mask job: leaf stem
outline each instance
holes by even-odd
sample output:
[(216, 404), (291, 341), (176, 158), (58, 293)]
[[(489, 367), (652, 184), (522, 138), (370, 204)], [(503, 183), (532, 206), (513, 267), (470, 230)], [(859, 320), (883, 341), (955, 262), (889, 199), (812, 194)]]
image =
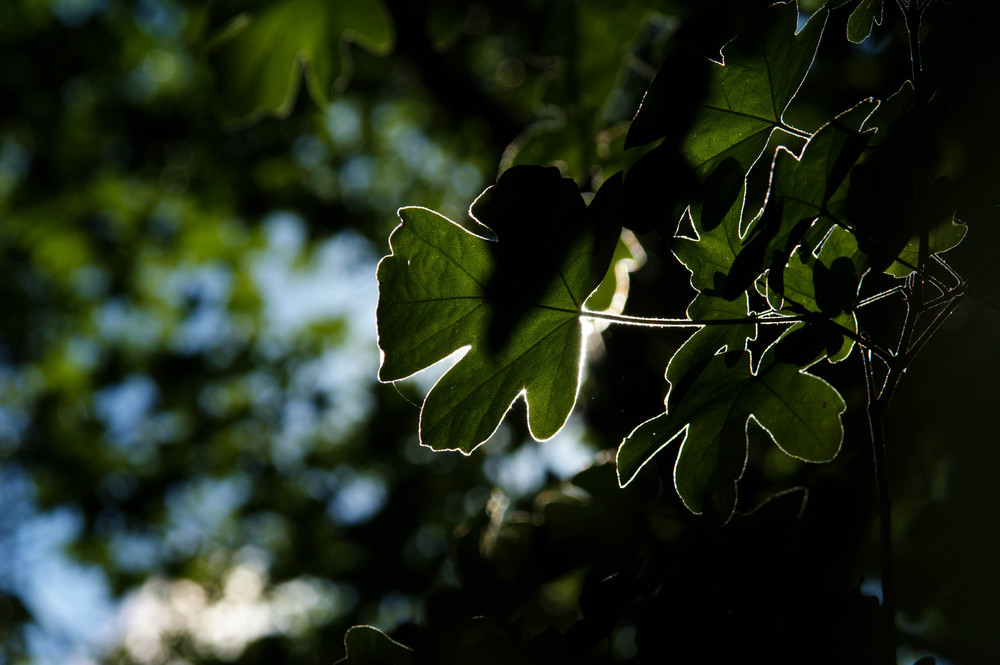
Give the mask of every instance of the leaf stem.
[(873, 353), (889, 365), (894, 359), (894, 355), (875, 344), (871, 340), (840, 324), (833, 320), (814, 313), (810, 313), (807, 320), (836, 329), (842, 334), (858, 344), (864, 349)]
[(803, 322), (810, 322), (835, 328), (840, 333), (874, 353), (887, 364), (894, 359), (894, 355), (882, 349), (864, 337), (834, 321), (813, 312), (795, 315), (753, 315), (743, 318), (705, 319), (672, 319), (609, 314), (584, 310), (576, 313), (583, 318), (640, 327), (659, 328), (701, 328), (713, 325), (742, 325), (747, 324), (776, 325)]
[(777, 316), (753, 315), (741, 318), (705, 319), (677, 319), (609, 314), (584, 310), (577, 313), (583, 318), (642, 327), (659, 328), (700, 328), (713, 325), (772, 324), (785, 324), (806, 321), (807, 315)]
[(857, 303), (854, 307), (855, 310), (865, 307), (878, 301), (893, 295), (902, 291), (902, 287), (897, 286), (864, 299)]
[(945, 291), (941, 295), (929, 300), (924, 303), (924, 309), (928, 310), (955, 299), (964, 296), (966, 292), (967, 285), (963, 282), (958, 285), (949, 291)]

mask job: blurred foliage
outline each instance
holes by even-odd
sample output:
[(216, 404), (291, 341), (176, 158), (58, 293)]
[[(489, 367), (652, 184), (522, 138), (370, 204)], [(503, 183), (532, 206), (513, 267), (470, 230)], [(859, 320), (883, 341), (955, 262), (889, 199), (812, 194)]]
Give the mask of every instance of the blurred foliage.
[[(0, 457), (0, 663), (68, 662), (74, 655), (105, 663), (334, 662), (344, 656), (347, 627), (370, 623), (436, 662), (723, 662), (766, 653), (771, 662), (861, 662), (872, 649), (877, 602), (870, 591), (878, 556), (871, 465), (863, 417), (845, 418), (845, 447), (836, 462), (819, 468), (779, 458), (752, 444), (736, 518), (724, 529), (710, 528), (686, 512), (670, 488), (671, 459), (655, 460), (658, 471), (620, 491), (608, 453), (633, 426), (662, 410), (663, 368), (682, 336), (609, 328), (597, 339), (577, 412), (563, 436), (537, 446), (517, 424), (506, 425), (473, 457), (431, 452), (416, 442), (417, 407), (428, 381), (376, 385), (375, 265), (401, 205), (420, 204), (457, 220), (501, 168), (517, 163), (552, 164), (589, 191), (639, 155), (623, 148), (629, 122), (658, 66), (682, 48), (711, 56), (766, 2), (515, 1), (490, 5), (443, 0), (384, 0), (376, 28), (347, 35), (342, 24), (293, 11), (300, 2), (256, 2), (238, 9), (260, 22), (281, 15), (281, 40), (305, 33), (312, 46), (263, 45), (252, 21), (234, 36), (232, 4), (183, 0), (4, 0), (0, 10)], [(943, 155), (952, 168), (969, 236), (953, 261), (971, 280), (972, 294), (903, 381), (888, 424), (897, 506), (897, 582), (906, 649), (962, 663), (989, 662), (999, 650), (995, 599), (1000, 592), (994, 405), (1000, 358), (998, 319), (995, 110), (1000, 99), (989, 25), (968, 2), (934, 3), (926, 14), (925, 70), (942, 103)], [(886, 99), (909, 73), (905, 29), (890, 4), (866, 41), (855, 47), (845, 37), (854, 2), (832, 11), (814, 68), (784, 120), (809, 130), (870, 94)], [(646, 234), (630, 307), (641, 314), (679, 314), (692, 295), (662, 286), (687, 282), (687, 273), (655, 234)], [(857, 415), (865, 400), (858, 367), (847, 361), (826, 373)], [(231, 86), (260, 77), (269, 85), (232, 105)], [(267, 68), (236, 76), (225, 63), (247, 67), (245, 47)], [(246, 118), (262, 108), (282, 111), (283, 117)], [(350, 636), (386, 649), (375, 632)], [(874, 336), (889, 334), (879, 321), (864, 322)]]

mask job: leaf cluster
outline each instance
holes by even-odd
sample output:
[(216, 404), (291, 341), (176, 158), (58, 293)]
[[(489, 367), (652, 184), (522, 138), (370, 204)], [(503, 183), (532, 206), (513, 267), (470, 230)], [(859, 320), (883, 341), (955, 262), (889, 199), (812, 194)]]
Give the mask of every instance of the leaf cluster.
[[(785, 118), (813, 63), (830, 10), (821, 8), (799, 29), (796, 3), (776, 3), (722, 50), (720, 58), (692, 67), (684, 57), (669, 58), (651, 83), (629, 129), (625, 147), (651, 146), (626, 169), (620, 195), (618, 179), (610, 178), (586, 210), (570, 181), (533, 167), (513, 167), (469, 209), (472, 217), (494, 231), (488, 239), (420, 209), (402, 209), (402, 222), (390, 240), (392, 252), (380, 265), (379, 339), (384, 358), (380, 378), (395, 381), (428, 366), (465, 344), (472, 349), (430, 392), (421, 411), (421, 442), (433, 448), (471, 451), (490, 436), (516, 397), (524, 395), (530, 432), (539, 440), (553, 436), (571, 412), (580, 385), (583, 321), (699, 328), (668, 360), (666, 411), (639, 426), (623, 440), (618, 453), (619, 480), (624, 487), (656, 454), (677, 442), (673, 482), (687, 508), (727, 520), (737, 504), (736, 485), (746, 465), (748, 427), (761, 427), (785, 455), (820, 463), (834, 458), (844, 438), (840, 418), (847, 405), (836, 389), (817, 374), (817, 362), (843, 362), (858, 344), (888, 360), (889, 354), (859, 334), (857, 312), (865, 303), (862, 286), (869, 275), (904, 278), (915, 269), (921, 234), (928, 236), (925, 252), (934, 255), (956, 246), (966, 229), (952, 221), (954, 210), (941, 160), (914, 139), (924, 126), (909, 82), (885, 102), (866, 98), (811, 132), (792, 126)], [(642, 233), (656, 228), (689, 271), (697, 296), (681, 320), (634, 319), (588, 310), (586, 300), (608, 268), (615, 235), (609, 225)], [(762, 204), (756, 204), (754, 171), (770, 167)], [(861, 3), (849, 22), (856, 35), (872, 3)], [(666, 110), (677, 97), (691, 100), (685, 119)], [(682, 216), (691, 231), (675, 231)]]

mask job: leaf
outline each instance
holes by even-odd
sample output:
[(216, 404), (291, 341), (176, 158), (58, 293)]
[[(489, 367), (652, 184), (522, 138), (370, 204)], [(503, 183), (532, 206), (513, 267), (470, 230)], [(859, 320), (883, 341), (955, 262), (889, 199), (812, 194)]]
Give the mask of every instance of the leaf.
[(735, 158), (745, 173), (763, 151), (773, 129), (784, 127), (783, 115), (811, 67), (828, 15), (826, 8), (815, 13), (797, 35), (798, 9), (795, 0), (771, 6), (763, 26), (746, 31), (723, 49), (724, 63), (711, 67), (707, 92), (681, 150), (701, 180), (707, 177), (717, 166), (730, 157)]
[(371, 626), (363, 625), (357, 625), (347, 629), (344, 640), (346, 654), (344, 658), (336, 662), (340, 665), (414, 665), (417, 661), (415, 654), (411, 649), (393, 640), (380, 630)]
[(638, 426), (622, 443), (618, 452), (619, 483), (625, 487), (652, 457), (674, 439), (683, 437), (674, 470), (675, 488), (688, 509), (697, 514), (707, 512), (724, 520), (730, 517), (737, 502), (736, 484), (743, 472), (747, 456), (747, 428), (750, 417), (764, 428), (782, 451), (795, 458), (813, 462), (830, 461), (839, 450), (843, 437), (840, 415), (847, 407), (838, 392), (823, 380), (777, 360), (772, 352), (766, 352), (756, 373), (751, 370), (749, 351), (742, 350), (713, 356), (676, 405), (668, 411)]
[[(741, 351), (746, 349), (748, 340), (756, 337), (756, 325), (751, 323), (740, 323), (729, 325), (706, 325), (692, 335), (672, 356), (667, 367), (665, 376), (671, 387), (665, 402), (668, 411), (676, 404), (710, 359), (720, 350)], [(748, 299), (745, 294), (742, 300), (730, 301), (699, 294), (687, 308), (687, 317), (692, 320), (715, 320), (747, 318), (749, 314)], [(639, 438), (653, 436), (657, 429), (651, 428), (642, 432), (638, 429), (634, 432), (629, 446), (622, 445), (618, 451), (617, 466), (620, 485), (624, 487), (632, 480), (638, 471), (652, 456), (646, 449), (646, 445), (639, 442)]]
[[(668, 410), (672, 404), (680, 400), (685, 390), (684, 381), (693, 381), (700, 366), (720, 350), (733, 351), (746, 349), (748, 340), (756, 339), (757, 324), (744, 322), (740, 323), (706, 325), (692, 335), (671, 357), (664, 376), (671, 385), (667, 403)], [(732, 302), (699, 293), (686, 310), (690, 320), (705, 320), (746, 319), (749, 315), (749, 300), (746, 295)]]
[[(563, 249), (542, 251), (510, 239), (516, 220), (492, 219), (499, 240), (492, 241), (475, 234), (439, 214), (423, 208), (404, 208), (399, 211), (402, 222), (389, 237), (392, 253), (380, 262), (377, 272), (380, 292), (377, 310), (379, 343), (383, 358), (378, 377), (384, 382), (405, 378), (433, 364), (459, 349), (467, 349), (465, 355), (439, 380), (426, 397), (420, 413), (420, 443), (436, 450), (460, 450), (467, 454), (491, 436), (516, 398), (525, 397), (529, 433), (538, 440), (549, 439), (561, 429), (577, 400), (583, 357), (581, 313), (586, 299), (600, 283), (611, 260), (620, 228), (609, 220), (620, 177), (608, 180), (587, 209), (581, 203), (578, 217), (565, 224), (555, 221), (565, 232)], [(511, 275), (520, 269), (536, 275), (543, 274), (529, 262), (549, 260), (554, 252), (563, 257), (546, 271), (554, 274), (540, 287), (521, 280), (515, 283), (537, 294), (519, 320), (493, 350), (488, 342), (496, 313), (512, 311), (510, 304), (490, 295), (495, 275)], [(559, 179), (557, 170), (518, 166), (538, 181), (548, 182), (549, 198), (566, 196), (566, 179)], [(530, 180), (512, 169), (494, 186), (512, 196), (508, 179)], [(542, 201), (514, 197), (523, 210)], [(506, 207), (490, 204), (491, 214)], [(566, 210), (562, 204), (553, 204), (553, 209)]]
[(775, 154), (771, 174), (771, 184), (761, 217), (748, 231), (743, 248), (734, 263), (722, 294), (725, 298), (733, 298), (747, 289), (762, 271), (770, 269), (772, 278), (768, 284), (780, 294), (782, 270), (795, 247), (809, 234), (817, 241), (826, 235), (834, 223), (828, 204), (861, 156), (870, 134), (860, 130), (877, 105), (876, 100), (868, 99), (847, 110), (825, 125), (809, 140), (800, 157), (782, 148)]
[[(622, 0), (612, 3), (601, 0), (583, 0), (571, 3), (555, 2), (542, 3), (527, 13), (523, 9), (508, 21), (536, 20), (541, 25), (561, 26), (559, 30), (544, 30), (533, 50), (535, 56), (550, 59), (546, 74), (536, 80), (531, 73), (534, 67), (528, 66), (529, 76), (517, 91), (525, 112), (534, 113), (534, 120), (506, 149), (500, 165), (501, 170), (516, 164), (553, 164), (561, 161), (568, 173), (584, 173), (596, 165), (609, 174), (625, 166), (626, 161), (620, 149), (624, 131), (635, 112), (638, 100), (649, 81), (637, 73), (643, 69), (636, 64), (649, 57), (649, 49), (666, 38), (663, 20), (642, 0)], [(592, 44), (607, 44), (611, 49), (587, 48)], [(574, 100), (571, 109), (566, 106), (566, 99)], [(561, 71), (564, 75), (552, 76), (553, 71)]]
[(881, 25), (883, 12), (883, 0), (861, 0), (852, 12), (848, 20), (847, 29), (847, 38), (852, 42), (857, 44), (863, 42), (871, 34), (874, 24)]
[[(485, 295), (492, 308), (487, 340), (490, 351), (496, 352), (536, 303), (550, 283), (559, 277), (559, 272), (586, 213), (586, 206), (574, 181), (560, 176), (558, 169), (533, 166), (520, 166), (506, 170), (496, 184), (486, 189), (470, 207), (471, 216), (503, 240), (491, 246), (495, 261), (495, 268), (484, 285)], [(611, 214), (607, 207), (617, 205), (617, 180), (612, 178), (593, 212), (604, 207), (602, 214)]]
[(349, 72), (348, 52), (344, 45), (354, 41), (372, 52), (385, 53), (391, 48), (393, 38), (391, 26), (380, 2), (346, 2), (307, 0), (278, 0), (263, 7), (256, 13), (244, 13), (236, 16), (214, 41), (210, 53), (210, 62), (215, 72), (219, 103), (223, 115), (227, 120), (252, 122), (264, 115), (287, 116), (295, 102), (302, 75), (313, 99), (319, 104), (325, 104), (333, 91), (335, 80)]
[(682, 237), (675, 238), (672, 250), (675, 255), (691, 272), (691, 284), (698, 291), (717, 295), (721, 290), (734, 261), (741, 248), (742, 241), (740, 229), (745, 197), (745, 187), (743, 187), (732, 205), (721, 221), (714, 228), (706, 229), (701, 222), (703, 216), (700, 204), (691, 205), (690, 213), (692, 224), (697, 234), (697, 239)]
[[(811, 313), (824, 316), (830, 321), (854, 333), (858, 330), (856, 317), (851, 309), (855, 303), (866, 256), (858, 250), (857, 241), (851, 233), (841, 228), (834, 228), (824, 242), (818, 258), (800, 253), (793, 255), (783, 271), (783, 299), (775, 308), (786, 314)], [(804, 368), (824, 358), (836, 363), (846, 359), (853, 349), (854, 340), (837, 331), (835, 327), (818, 322), (805, 322), (796, 324), (783, 334), (775, 351), (781, 360)]]
[[(940, 254), (956, 247), (964, 238), (968, 230), (968, 226), (954, 218), (951, 223), (932, 228), (929, 232), (929, 255)], [(919, 260), (919, 238), (912, 238), (898, 255), (898, 260), (890, 265), (884, 272), (899, 278), (904, 278), (914, 271), (899, 261), (902, 261), (910, 265), (916, 265)]]
[[(681, 52), (668, 60), (652, 82), (630, 128), (625, 147), (637, 146), (664, 136), (664, 141), (637, 161), (625, 176), (629, 202), (650, 190), (656, 192), (656, 202), (633, 202), (636, 211), (627, 225), (639, 232), (649, 230), (651, 216), (646, 211), (666, 212), (669, 224), (675, 222), (685, 205), (713, 199), (716, 193), (708, 184), (719, 167), (746, 173), (762, 154), (774, 129), (789, 128), (782, 117), (811, 67), (829, 13), (826, 8), (815, 13), (797, 35), (798, 9), (795, 0), (771, 5), (760, 24), (747, 29), (723, 48), (723, 63), (700, 59), (693, 63), (690, 54)], [(686, 111), (689, 104), (696, 104), (692, 114)], [(738, 192), (739, 182), (729, 192)]]
[(875, 112), (865, 125), (878, 127), (866, 153), (852, 172), (846, 187), (842, 187), (833, 206), (854, 231), (862, 251), (868, 255), (868, 264), (877, 270), (905, 276), (910, 270), (896, 261), (905, 252), (912, 260), (902, 259), (914, 266), (919, 260), (916, 250), (921, 229), (926, 230), (929, 236), (937, 236), (935, 243), (940, 249), (931, 248), (931, 253), (951, 248), (961, 241), (964, 231), (955, 227), (954, 219), (957, 206), (955, 187), (947, 175), (952, 169), (949, 147), (941, 139), (945, 133), (936, 114), (919, 111), (912, 86), (908, 81)]

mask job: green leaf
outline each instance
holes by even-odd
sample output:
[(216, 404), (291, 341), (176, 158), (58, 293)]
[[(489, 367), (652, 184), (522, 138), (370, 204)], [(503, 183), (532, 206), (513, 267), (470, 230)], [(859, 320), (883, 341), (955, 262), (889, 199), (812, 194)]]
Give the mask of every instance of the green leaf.
[(723, 293), (723, 297), (732, 298), (746, 290), (763, 270), (771, 269), (770, 286), (780, 293), (782, 270), (796, 246), (805, 239), (813, 239), (817, 245), (835, 223), (828, 205), (862, 154), (871, 132), (861, 132), (861, 128), (878, 104), (874, 99), (868, 99), (845, 111), (823, 127), (809, 140), (800, 157), (784, 149), (779, 149), (772, 165), (771, 184), (762, 215), (750, 228), (744, 240), (744, 246), (734, 263)]
[[(848, 357), (853, 348), (853, 341), (838, 329), (819, 320), (798, 323), (788, 329), (779, 337), (774, 346), (774, 355), (777, 360), (801, 368), (806, 368), (824, 359), (828, 359), (832, 363), (840, 362)], [(848, 312), (829, 320), (852, 332), (857, 334), (857, 323), (855, 317)]]
[(393, 640), (380, 630), (371, 626), (359, 625), (348, 629), (345, 635), (344, 641), (346, 653), (345, 658), (337, 661), (337, 665), (414, 665), (417, 661), (415, 654), (411, 649)]
[(792, 457), (813, 462), (830, 461), (839, 450), (843, 437), (840, 415), (847, 407), (838, 392), (823, 380), (777, 360), (771, 352), (766, 352), (756, 373), (751, 369), (749, 352), (744, 350), (713, 356), (676, 405), (671, 410), (640, 425), (622, 442), (617, 456), (620, 485), (627, 485), (642, 466), (674, 439), (683, 437), (674, 470), (674, 486), (685, 505), (696, 514), (706, 512), (727, 520), (736, 505), (736, 484), (743, 472), (747, 455), (747, 425), (751, 417), (766, 430), (781, 450)]
[(740, 229), (745, 197), (745, 185), (740, 191), (735, 201), (723, 218), (714, 228), (708, 229), (702, 224), (703, 214), (703, 206), (699, 204), (692, 205), (690, 211), (692, 224), (697, 234), (697, 239), (682, 237), (675, 238), (672, 250), (675, 255), (691, 272), (691, 284), (696, 290), (712, 294), (720, 292), (742, 245)]
[(881, 26), (883, 10), (883, 0), (861, 0), (849, 17), (847, 27), (847, 38), (854, 43), (861, 43), (870, 35), (874, 24)]
[[(460, 450), (467, 454), (492, 435), (516, 398), (523, 396), (528, 408), (527, 422), (531, 435), (538, 440), (549, 439), (561, 429), (576, 402), (583, 359), (582, 323), (583, 304), (601, 281), (612, 258), (620, 228), (608, 220), (621, 178), (609, 180), (586, 209), (580, 199), (578, 215), (566, 223), (554, 222), (564, 232), (562, 249), (533, 247), (518, 240), (517, 219), (490, 219), (499, 241), (490, 241), (425, 208), (404, 208), (399, 211), (402, 222), (389, 237), (392, 253), (380, 262), (377, 272), (380, 292), (377, 310), (379, 345), (383, 355), (379, 379), (391, 382), (410, 376), (462, 348), (468, 351), (435, 385), (425, 399), (420, 416), (420, 443), (437, 450)], [(531, 220), (530, 206), (541, 205), (544, 199), (518, 197), (508, 182), (538, 181), (529, 188), (536, 194), (548, 187), (549, 199), (567, 197), (567, 181), (554, 168), (515, 167), (484, 193), (491, 216), (501, 211), (514, 216), (518, 208)], [(507, 317), (516, 310), (520, 317), (494, 345), (489, 342), (497, 312)], [(514, 308), (500, 296), (504, 285), (536, 293), (527, 307), (518, 302)], [(518, 270), (534, 275), (551, 274), (541, 285), (517, 277)], [(555, 257), (561, 257), (543, 272), (531, 264)], [(495, 192), (504, 192), (513, 199), (500, 206)], [(552, 210), (572, 210), (564, 202), (552, 204)], [(512, 281), (497, 284), (496, 277), (507, 275)], [(541, 231), (537, 222), (530, 225), (537, 232)]]
[(216, 75), (219, 105), (226, 120), (251, 122), (266, 114), (284, 117), (292, 110), (303, 74), (312, 97), (318, 104), (325, 104), (333, 91), (335, 80), (349, 73), (347, 42), (354, 42), (373, 52), (386, 54), (393, 44), (392, 28), (380, 2), (347, 2), (307, 0), (279, 0), (263, 7), (257, 12), (237, 15), (213, 42), (209, 58)]
[[(663, 142), (637, 160), (627, 174), (628, 199), (642, 199), (644, 192), (655, 191), (656, 201), (639, 201), (628, 225), (638, 232), (650, 231), (650, 212), (667, 213), (669, 231), (688, 203), (717, 200), (719, 193), (711, 181), (719, 169), (746, 174), (764, 151), (774, 129), (787, 129), (798, 135), (803, 133), (784, 123), (783, 116), (811, 67), (829, 12), (825, 8), (815, 13), (796, 35), (799, 13), (795, 0), (770, 6), (759, 24), (751, 26), (723, 48), (723, 63), (693, 58), (682, 52), (672, 56), (653, 80), (632, 123), (625, 144), (627, 148), (664, 137)], [(730, 184), (722, 199), (730, 203), (740, 186)]]
[[(701, 366), (720, 350), (734, 351), (746, 349), (748, 340), (756, 339), (757, 327), (755, 323), (734, 323), (730, 324), (706, 325), (692, 335), (672, 356), (667, 366), (665, 377), (672, 387), (668, 397), (668, 408), (680, 399), (685, 389), (684, 382), (693, 380)], [(687, 308), (687, 317), (692, 320), (705, 320), (746, 319), (749, 315), (749, 300), (745, 293), (741, 299), (731, 301), (699, 294)]]
[[(776, 309), (787, 314), (811, 313), (826, 317), (830, 321), (856, 334), (858, 329), (856, 317), (851, 309), (855, 303), (866, 258), (858, 249), (857, 241), (850, 232), (838, 227), (832, 230), (823, 244), (818, 258), (803, 252), (794, 254), (783, 271), (783, 296)], [(836, 331), (836, 327), (819, 322), (797, 323), (783, 334), (776, 351), (784, 361), (804, 367), (826, 358), (835, 363), (847, 359), (855, 344), (852, 338)]]
[[(953, 219), (951, 223), (935, 227), (929, 230), (929, 254), (931, 255), (943, 253), (957, 246), (964, 238), (968, 230), (967, 226), (959, 220)], [(899, 261), (902, 261), (914, 267), (919, 262), (919, 238), (912, 238), (898, 255), (898, 260), (890, 265), (884, 272), (903, 279), (914, 271)]]
[(723, 49), (724, 63), (711, 67), (707, 92), (681, 150), (702, 180), (729, 157), (735, 158), (745, 173), (764, 150), (772, 130), (784, 126), (783, 115), (809, 70), (816, 52), (829, 12), (825, 9), (816, 12), (797, 35), (798, 5), (793, 1), (774, 5), (769, 9), (765, 24), (758, 29), (746, 31)]
[[(668, 410), (679, 400), (710, 359), (720, 350), (741, 351), (746, 349), (748, 340), (756, 338), (756, 324), (750, 323), (732, 324), (706, 325), (692, 335), (672, 356), (667, 367), (665, 376), (671, 387), (666, 400)], [(686, 310), (690, 320), (715, 320), (747, 318), (749, 313), (747, 296), (732, 302), (699, 293)], [(637, 430), (629, 437), (630, 445), (620, 447), (617, 459), (617, 466), (620, 483), (622, 487), (629, 483), (638, 471), (655, 453), (648, 453), (646, 444), (640, 443), (639, 439), (652, 436), (658, 429), (654, 427), (643, 431)], [(657, 449), (667, 444), (664, 440), (656, 443)]]
[[(799, 12), (795, 0), (773, 4), (760, 23), (745, 30), (723, 49), (723, 63), (710, 62), (705, 93), (684, 143), (684, 151), (693, 167), (704, 177), (728, 156), (735, 156), (746, 171), (763, 150), (772, 129), (784, 126), (782, 116), (809, 70), (825, 26), (828, 10), (824, 8), (813, 15), (807, 24), (796, 34)], [(662, 119), (678, 99), (690, 94), (690, 90), (678, 88), (678, 79), (689, 87), (699, 84), (696, 79), (684, 78), (692, 68), (689, 62), (684, 66), (658, 74), (651, 84), (629, 131), (628, 148), (671, 134), (671, 129)]]

